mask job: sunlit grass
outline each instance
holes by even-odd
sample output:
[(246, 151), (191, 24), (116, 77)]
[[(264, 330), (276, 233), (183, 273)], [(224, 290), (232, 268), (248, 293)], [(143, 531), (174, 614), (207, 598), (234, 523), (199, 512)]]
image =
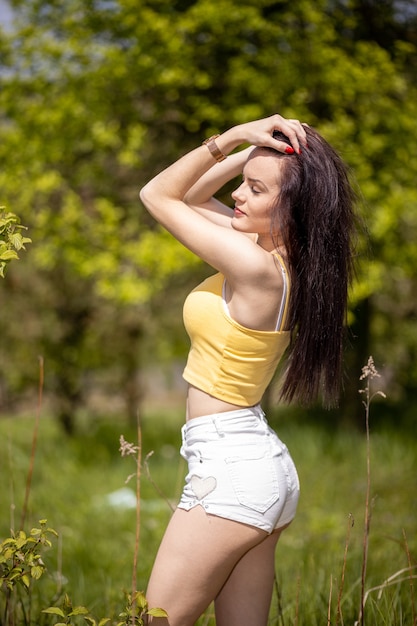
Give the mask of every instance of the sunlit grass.
[[(135, 533), (135, 509), (111, 503), (108, 496), (123, 497), (122, 489), (135, 490), (134, 481), (125, 485), (126, 478), (135, 471), (134, 459), (119, 455), (119, 436), (134, 443), (136, 435), (122, 419), (82, 420), (77, 435), (72, 439), (65, 438), (53, 419), (42, 416), (27, 521), (29, 529), (43, 517), (59, 532), (60, 538), (46, 556), (49, 576), (39, 582), (42, 606), (47, 606), (65, 589), (76, 604), (84, 604), (98, 617), (113, 616), (122, 609), (125, 591), (130, 591)], [(345, 578), (341, 604), (344, 623), (353, 625), (359, 610), (366, 479), (366, 442), (363, 434), (350, 430), (331, 430), (320, 427), (293, 424), (276, 418), (271, 422), (291, 450), (299, 472), (302, 490), (297, 518), (281, 538), (277, 551), (277, 578), (281, 609), (275, 596), (271, 612), (271, 625), (326, 625), (330, 602), (334, 619), (343, 566), (343, 556), (348, 536)], [(417, 556), (416, 444), (410, 436), (381, 430), (371, 433), (372, 495), (372, 515), (366, 588), (377, 587), (396, 572), (408, 566), (404, 535), (414, 564)], [(146, 415), (142, 423), (143, 460), (150, 451), (149, 468), (158, 491), (142, 471), (141, 532), (137, 587), (144, 589), (160, 539), (171, 512), (165, 497), (174, 505), (180, 492), (185, 471), (184, 463), (179, 456), (181, 413)], [(0, 537), (8, 535), (12, 526), (18, 528), (31, 444), (33, 418), (0, 419), (0, 504), (1, 510)], [(413, 624), (410, 584), (409, 580), (386, 588), (378, 599), (378, 591), (370, 593), (366, 606), (366, 623), (399, 626)], [(213, 626), (215, 620), (209, 615), (199, 620), (201, 625)]]

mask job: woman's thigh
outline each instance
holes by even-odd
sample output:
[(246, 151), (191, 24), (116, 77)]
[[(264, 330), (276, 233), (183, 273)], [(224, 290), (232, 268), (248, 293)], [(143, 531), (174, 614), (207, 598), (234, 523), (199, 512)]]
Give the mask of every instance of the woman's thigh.
[(150, 607), (157, 607), (165, 609), (169, 616), (168, 620), (156, 619), (150, 622), (175, 626), (192, 626), (219, 593), (235, 566), (250, 549), (259, 544), (268, 536), (266, 532), (248, 525), (207, 514), (200, 505), (188, 511), (178, 509), (174, 512), (160, 546), (151, 575), (146, 595)]
[(225, 584), (216, 598), (215, 605), (216, 622), (217, 626), (266, 626), (268, 622), (274, 583), (275, 571), (275, 549), (281, 533), (285, 528), (281, 529), (272, 533), (261, 542), (246, 552), (233, 569)]

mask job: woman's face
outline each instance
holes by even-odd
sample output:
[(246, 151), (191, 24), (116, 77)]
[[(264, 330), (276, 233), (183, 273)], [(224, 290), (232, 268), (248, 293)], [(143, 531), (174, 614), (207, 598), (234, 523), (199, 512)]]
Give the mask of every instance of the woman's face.
[(243, 181), (231, 195), (235, 202), (232, 223), (232, 227), (236, 230), (247, 233), (257, 233), (261, 236), (271, 237), (271, 213), (279, 195), (280, 189), (280, 174), (283, 158), (266, 150), (255, 149), (247, 161), (243, 170)]

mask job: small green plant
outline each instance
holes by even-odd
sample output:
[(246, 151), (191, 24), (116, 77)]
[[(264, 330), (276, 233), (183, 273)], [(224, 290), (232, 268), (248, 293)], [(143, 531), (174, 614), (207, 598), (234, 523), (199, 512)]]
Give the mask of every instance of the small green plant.
[[(127, 596), (127, 603), (123, 612), (119, 614), (121, 621), (117, 622), (117, 626), (144, 626), (145, 622), (144, 619), (146, 616), (159, 617), (167, 617), (167, 613), (163, 610), (158, 608), (153, 608), (149, 609), (145, 595), (141, 592), (136, 592)], [(60, 621), (55, 622), (53, 626), (71, 626), (75, 624), (75, 620), (82, 619), (93, 626), (105, 626), (110, 620), (110, 618), (103, 618), (99, 621), (90, 615), (88, 609), (84, 606), (79, 606), (73, 607), (71, 600), (66, 593), (63, 598), (60, 606), (52, 606), (47, 608), (42, 611), (43, 613), (56, 616)]]
[(22, 584), (25, 588), (29, 588), (31, 579), (38, 580), (46, 570), (40, 552), (45, 547), (50, 547), (52, 544), (48, 536), (52, 535), (57, 536), (56, 531), (51, 528), (46, 527), (47, 520), (40, 520), (41, 528), (33, 528), (28, 535), (22, 530), (1, 542), (0, 547), (0, 589), (12, 590), (18, 584)]
[(27, 228), (19, 223), (19, 218), (13, 213), (7, 212), (4, 206), (0, 206), (0, 277), (4, 278), (7, 265), (11, 260), (19, 259), (19, 257), (17, 252), (25, 248), (25, 244), (31, 242), (31, 239), (22, 235), (21, 230), (26, 229)]
[[(10, 616), (15, 613), (15, 597), (18, 587), (28, 591), (32, 581), (37, 581), (45, 572), (46, 568), (41, 555), (42, 550), (51, 546), (50, 535), (57, 536), (56, 531), (46, 526), (47, 520), (40, 520), (40, 528), (33, 528), (28, 536), (23, 530), (13, 533), (0, 544), (0, 592), (4, 594), (5, 604), (2, 612), (6, 625)], [(24, 612), (23, 602), (20, 606)]]
[(163, 617), (167, 618), (168, 616), (165, 610), (158, 608), (149, 608), (145, 595), (141, 592), (136, 591), (134, 594), (128, 594), (128, 601), (124, 611), (118, 615), (122, 618), (122, 621), (118, 622), (116, 626), (143, 626), (145, 622), (144, 621), (144, 616)]
[[(61, 605), (61, 607), (56, 606), (52, 606), (42, 610), (42, 613), (53, 615), (56, 615), (60, 620), (59, 622), (55, 622), (54, 626), (65, 626), (69, 624), (73, 624), (73, 617), (85, 617), (90, 612), (86, 607), (82, 606), (73, 607), (71, 600), (67, 594), (64, 594)], [(110, 620), (106, 619), (98, 623), (102, 626)], [(91, 623), (95, 624), (94, 619)]]

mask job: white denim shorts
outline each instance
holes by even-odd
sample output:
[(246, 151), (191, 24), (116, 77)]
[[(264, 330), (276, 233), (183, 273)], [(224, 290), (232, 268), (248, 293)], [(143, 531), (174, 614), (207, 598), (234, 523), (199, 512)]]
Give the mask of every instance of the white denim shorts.
[(262, 410), (259, 406), (193, 418), (182, 427), (182, 441), (181, 454), (189, 464), (183, 492), (178, 507), (187, 510), (201, 504), (207, 513), (254, 526), (269, 533), (286, 525), (294, 518), (299, 497), (299, 482), (296, 469), (286, 446), (269, 426)]

